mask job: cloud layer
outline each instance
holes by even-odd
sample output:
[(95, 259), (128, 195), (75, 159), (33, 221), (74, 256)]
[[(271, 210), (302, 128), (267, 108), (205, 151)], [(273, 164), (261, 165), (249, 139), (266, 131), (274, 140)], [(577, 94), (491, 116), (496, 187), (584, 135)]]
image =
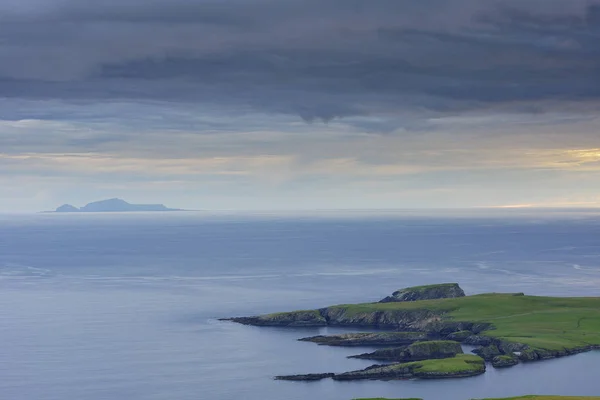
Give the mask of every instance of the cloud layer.
[(527, 0), (523, 1), (427, 0), (392, 1), (388, 0), (222, 0), (115, 0), (91, 3), (69, 0), (3, 2), (0, 18), (0, 59), (0, 94), (14, 98), (104, 101), (129, 99), (197, 103), (297, 115), (309, 120), (348, 116), (397, 114), (407, 109), (446, 112), (511, 105), (524, 112), (541, 112), (561, 101), (596, 102), (600, 94), (600, 83), (597, 77), (600, 66), (600, 3), (587, 0)]
[[(164, 196), (166, 186), (176, 206), (193, 208), (194, 199), (212, 197), (212, 204), (243, 208), (237, 197), (254, 198), (252, 205), (303, 207), (302, 198), (313, 199), (306, 204), (328, 207), (343, 200), (346, 206), (433, 206), (544, 202), (548, 197), (584, 203), (597, 195), (586, 185), (598, 177), (600, 160), (597, 112), (600, 106), (600, 0), (368, 0), (108, 0), (94, 3), (75, 0), (4, 0), (0, 5), (0, 183), (18, 180), (20, 188), (12, 189), (1, 204), (20, 205), (30, 198), (37, 205), (66, 195), (89, 201), (91, 196)], [(561, 197), (561, 191), (574, 192), (575, 199)]]

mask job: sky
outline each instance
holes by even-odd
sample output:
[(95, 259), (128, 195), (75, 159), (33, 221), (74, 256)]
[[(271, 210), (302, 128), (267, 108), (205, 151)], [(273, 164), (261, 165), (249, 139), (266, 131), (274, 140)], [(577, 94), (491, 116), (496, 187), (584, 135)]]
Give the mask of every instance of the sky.
[(164, 203), (177, 208), (238, 210), (303, 209), (453, 208), (523, 206), (600, 206), (600, 0), (100, 0), (0, 0), (0, 211), (25, 212), (52, 209), (66, 202), (79, 206), (95, 200), (117, 197), (136, 203)]

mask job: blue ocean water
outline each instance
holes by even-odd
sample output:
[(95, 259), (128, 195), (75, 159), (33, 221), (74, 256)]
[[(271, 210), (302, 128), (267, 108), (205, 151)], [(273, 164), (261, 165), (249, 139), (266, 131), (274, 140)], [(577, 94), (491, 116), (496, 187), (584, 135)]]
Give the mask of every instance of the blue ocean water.
[(406, 211), (304, 213), (300, 214), (208, 214), (204, 213), (73, 215), (48, 214), (0, 216), (0, 399), (19, 400), (137, 400), (318, 399), (345, 400), (364, 396), (411, 397), (453, 400), (526, 394), (600, 395), (597, 367), (600, 354), (595, 352), (498, 371), (491, 368), (484, 376), (460, 380), (438, 381), (340, 382), (297, 383), (273, 381), (273, 375), (315, 372), (339, 372), (366, 367), (372, 363), (345, 357), (365, 350), (322, 347), (297, 341), (299, 337), (340, 332), (339, 328), (285, 329), (248, 327), (221, 321), (217, 318), (378, 300), (399, 288), (417, 284), (458, 281), (468, 293), (504, 291), (567, 296), (600, 296), (600, 213), (589, 211), (508, 211), (442, 212), (419, 213)]

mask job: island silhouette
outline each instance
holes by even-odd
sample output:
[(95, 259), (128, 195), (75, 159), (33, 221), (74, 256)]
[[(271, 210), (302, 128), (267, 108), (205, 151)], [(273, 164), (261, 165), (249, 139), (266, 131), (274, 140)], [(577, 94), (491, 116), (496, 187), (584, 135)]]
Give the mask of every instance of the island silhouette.
[(124, 200), (117, 198), (113, 198), (111, 199), (103, 200), (90, 203), (80, 208), (74, 206), (70, 204), (65, 204), (57, 208), (54, 212), (59, 213), (104, 212), (139, 212), (184, 211), (182, 210), (169, 208), (162, 204), (131, 204)]

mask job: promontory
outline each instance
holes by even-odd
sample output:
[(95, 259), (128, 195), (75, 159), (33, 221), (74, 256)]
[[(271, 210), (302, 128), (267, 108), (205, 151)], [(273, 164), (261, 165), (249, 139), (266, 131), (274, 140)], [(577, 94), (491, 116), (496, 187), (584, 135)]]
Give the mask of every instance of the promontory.
[[(516, 364), (565, 356), (600, 348), (600, 298), (594, 297), (578, 298), (530, 296), (519, 293), (488, 293), (467, 296), (457, 283), (413, 287), (399, 290), (379, 302), (371, 303), (338, 305), (312, 310), (287, 312), (257, 316), (228, 319), (246, 325), (286, 327), (318, 327), (331, 326), (374, 330), (370, 333), (349, 333), (344, 335), (322, 336), (299, 339), (321, 345), (342, 346), (382, 346), (381, 350), (370, 353), (358, 354), (354, 357), (388, 362), (388, 364), (374, 365), (364, 370), (337, 374), (322, 374), (324, 378), (339, 380), (367, 379), (454, 378), (477, 375), (485, 372), (487, 362), (498, 368), (510, 367)], [(467, 355), (458, 350), (458, 342), (476, 346), (475, 355)], [(277, 377), (281, 379), (293, 379), (298, 376)], [(418, 343), (432, 342), (428, 347)], [(311, 375), (313, 381), (318, 376)]]

